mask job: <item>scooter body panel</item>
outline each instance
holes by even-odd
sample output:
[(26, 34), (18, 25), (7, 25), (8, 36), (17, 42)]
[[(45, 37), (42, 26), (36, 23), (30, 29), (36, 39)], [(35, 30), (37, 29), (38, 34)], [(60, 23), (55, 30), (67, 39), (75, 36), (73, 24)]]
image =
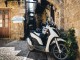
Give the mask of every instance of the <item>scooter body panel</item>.
[[(48, 37), (48, 41), (47, 40), (46, 49), (45, 50), (46, 52), (49, 52), (49, 47), (51, 44), (55, 44), (56, 43), (56, 46), (58, 42), (65, 42), (65, 40), (63, 40), (63, 39), (59, 38), (58, 34), (50, 26), (45, 27), (48, 28), (50, 32), (50, 36)], [(55, 41), (55, 38), (56, 38), (56, 41)], [(57, 38), (56, 37), (57, 37)], [(57, 42), (57, 43), (56, 42)]]
[(36, 41), (37, 39), (37, 42), (41, 45), (43, 45), (42, 41), (38, 36), (33, 33), (30, 33), (30, 34), (33, 39), (34, 37)]
[(46, 26), (47, 29), (48, 27), (50, 34), (49, 38), (48, 36), (48, 41), (47, 42), (45, 51), (48, 52), (49, 52), (49, 49), (50, 43), (53, 39), (55, 37), (59, 37), (53, 30), (53, 29), (49, 27), (51, 26)]

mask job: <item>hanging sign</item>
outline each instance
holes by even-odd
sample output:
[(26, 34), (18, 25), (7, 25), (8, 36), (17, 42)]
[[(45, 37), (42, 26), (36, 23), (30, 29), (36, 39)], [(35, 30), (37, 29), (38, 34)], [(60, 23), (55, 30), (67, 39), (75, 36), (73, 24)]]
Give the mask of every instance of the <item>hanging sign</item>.
[(20, 16), (15, 16), (12, 18), (12, 22), (15, 23), (21, 23), (26, 19), (24, 17)]

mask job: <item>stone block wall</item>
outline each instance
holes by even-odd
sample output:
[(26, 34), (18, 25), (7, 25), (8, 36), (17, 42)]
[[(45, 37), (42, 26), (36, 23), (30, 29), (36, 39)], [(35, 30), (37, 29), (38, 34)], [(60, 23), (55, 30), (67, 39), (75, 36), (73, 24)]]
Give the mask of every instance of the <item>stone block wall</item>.
[(80, 52), (80, 0), (47, 0), (52, 4), (53, 4), (56, 9), (55, 12), (55, 22), (59, 29), (60, 28), (64, 28), (65, 30), (69, 30), (68, 29), (73, 27), (75, 30), (75, 34), (77, 42), (78, 42), (79, 50)]
[[(62, 28), (64, 28), (65, 30), (68, 30), (68, 29), (73, 27), (75, 29), (75, 36), (76, 36), (76, 40), (78, 44), (78, 47), (79, 47), (79, 52), (80, 52), (80, 0), (48, 0), (49, 2), (55, 6), (56, 10), (55, 10), (55, 22), (58, 27), (60, 27), (60, 28), (62, 27)], [(77, 58), (77, 60), (80, 60), (80, 58)], [(61, 3), (58, 3), (59, 2), (62, 1)], [(57, 3), (58, 3), (58, 4)]]
[(79, 48), (79, 52), (80, 50), (80, 0), (64, 0), (64, 29), (66, 30), (72, 27), (75, 29), (75, 35), (76, 35)]
[(0, 8), (6, 9), (10, 9), (9, 13), (10, 13), (9, 17), (10, 21), (10, 29), (9, 27), (10, 34), (9, 38), (12, 39), (16, 40), (20, 40), (20, 38), (24, 37), (24, 23), (23, 22), (21, 23), (13, 23), (12, 19), (11, 21), (12, 17), (17, 16), (24, 16), (24, 13), (19, 13), (24, 10), (21, 10), (25, 7), (22, 6), (22, 2), (20, 6), (19, 6), (17, 1), (9, 1), (8, 4), (7, 8), (3, 0), (0, 0)]
[(54, 14), (55, 24), (57, 25), (58, 29), (64, 28), (64, 1), (62, 0), (48, 0), (48, 3), (49, 1), (51, 5), (52, 3), (55, 9), (54, 10)]

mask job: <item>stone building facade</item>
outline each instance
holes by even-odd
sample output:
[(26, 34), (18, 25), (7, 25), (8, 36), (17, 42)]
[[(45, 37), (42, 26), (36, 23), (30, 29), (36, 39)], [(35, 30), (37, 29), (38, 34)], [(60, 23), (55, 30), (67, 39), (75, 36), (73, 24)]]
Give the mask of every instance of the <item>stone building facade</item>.
[(80, 50), (80, 0), (64, 0), (64, 29), (68, 29), (72, 27), (75, 29), (75, 36), (77, 37), (76, 41), (77, 40), (79, 48), (79, 52)]
[[(17, 1), (8, 1), (8, 5), (7, 5), (7, 8), (5, 4), (4, 0), (0, 0), (0, 19), (1, 21), (0, 21), (0, 35), (1, 37), (0, 38), (20, 39), (21, 38), (24, 37), (24, 23), (22, 22), (22, 23), (15, 23), (12, 21), (12, 19), (14, 16), (22, 16), (23, 17), (25, 12), (24, 10), (24, 3), (21, 1), (21, 4), (19, 6)], [(5, 12), (6, 10), (7, 12)], [(7, 26), (6, 28), (5, 26)], [(4, 21), (4, 20), (6, 20)], [(5, 22), (5, 21), (7, 21)], [(4, 26), (4, 25), (6, 25)], [(4, 17), (5, 17), (5, 18)]]
[[(54, 12), (55, 11), (54, 15), (55, 17), (54, 16), (55, 20), (55, 23), (58, 27), (59, 29), (63, 28), (64, 30), (68, 30), (68, 29), (73, 27), (75, 29), (75, 33), (76, 39), (78, 43), (79, 49), (79, 53), (80, 51), (80, 0), (49, 0), (47, 1), (51, 3), (49, 4), (52, 4), (55, 8)], [(45, 14), (44, 15), (45, 17)]]
[[(54, 16), (54, 21), (55, 23), (58, 27), (58, 29), (64, 28), (62, 29), (67, 30), (72, 27), (75, 29), (75, 36), (77, 37), (76, 41), (77, 40), (79, 48), (79, 52), (80, 50), (80, 24), (79, 26), (80, 22), (80, 0), (47, 0), (52, 6), (53, 4)], [(24, 6), (23, 8), (24, 4), (23, 6), (24, 3), (21, 3), (20, 6), (19, 6), (17, 1), (9, 1), (8, 4), (7, 8), (4, 2), (4, 0), (0, 0), (0, 11), (4, 11), (7, 10), (8, 12), (8, 16), (9, 22), (8, 23), (9, 27), (8, 25), (8, 30), (7, 32), (5, 28), (2, 28), (1, 23), (2, 25), (1, 20), (0, 23), (0, 33), (2, 33), (4, 37), (9, 33), (9, 34), (8, 38), (13, 39), (21, 39), (19, 38), (24, 37), (24, 23), (23, 22), (21, 23), (13, 23), (13, 21), (11, 19), (12, 17), (17, 15), (22, 16), (24, 16)], [(47, 10), (46, 8), (43, 14), (42, 15), (42, 19), (44, 23), (46, 19), (46, 13), (50, 18), (50, 11), (49, 6)], [(0, 20), (3, 19), (4, 21), (4, 18), (0, 17)], [(3, 15), (4, 17), (4, 14)]]

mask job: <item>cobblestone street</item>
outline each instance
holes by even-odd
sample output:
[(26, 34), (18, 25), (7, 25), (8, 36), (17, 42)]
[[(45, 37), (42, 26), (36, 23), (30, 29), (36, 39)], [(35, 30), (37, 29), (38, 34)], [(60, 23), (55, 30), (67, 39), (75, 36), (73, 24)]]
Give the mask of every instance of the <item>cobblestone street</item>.
[[(39, 52), (39, 51), (31, 51), (30, 53), (27, 47), (27, 44), (26, 41), (12, 41), (12, 42), (7, 43), (5, 42), (5, 45), (3, 47), (0, 47), (0, 60), (54, 60), (53, 56), (50, 56), (50, 54), (46, 54), (47, 53)], [(29, 52), (29, 53), (28, 53)]]

